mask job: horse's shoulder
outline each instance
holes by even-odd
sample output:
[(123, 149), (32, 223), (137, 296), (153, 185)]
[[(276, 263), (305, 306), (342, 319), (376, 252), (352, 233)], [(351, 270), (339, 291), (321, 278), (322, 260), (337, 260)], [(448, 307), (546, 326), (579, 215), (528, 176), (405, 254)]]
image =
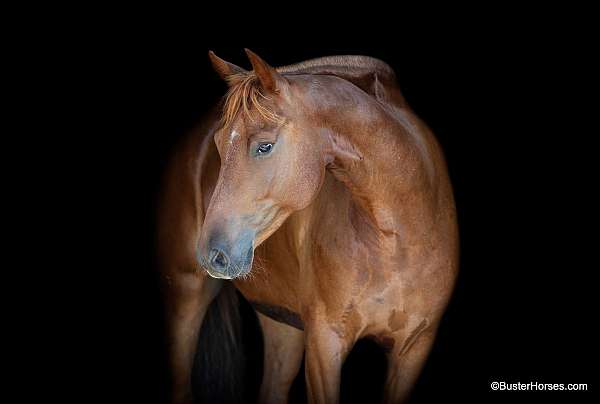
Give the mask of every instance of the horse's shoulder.
[(214, 141), (214, 135), (219, 124), (217, 117), (211, 117), (209, 122), (207, 122), (206, 128), (203, 133), (198, 134), (202, 137), (197, 164), (198, 176), (197, 180), (201, 197), (204, 213), (207, 208), (218, 178), (220, 167), (220, 157)]
[[(189, 217), (201, 213), (203, 219), (205, 209), (208, 205), (213, 190), (217, 180), (220, 164), (220, 158), (216, 149), (213, 139), (218, 123), (218, 115), (211, 112), (193, 129), (186, 134), (176, 143), (171, 151), (167, 164), (164, 171), (159, 196), (159, 213), (166, 225), (170, 226), (176, 222), (195, 220), (197, 219)], [(195, 209), (200, 206), (200, 212)]]

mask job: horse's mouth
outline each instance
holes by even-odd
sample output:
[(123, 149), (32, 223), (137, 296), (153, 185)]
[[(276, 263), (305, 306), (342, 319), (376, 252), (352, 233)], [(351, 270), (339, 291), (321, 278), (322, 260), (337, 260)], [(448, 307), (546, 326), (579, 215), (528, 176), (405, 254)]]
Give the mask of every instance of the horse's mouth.
[(234, 277), (223, 274), (222, 273), (214, 272), (210, 270), (205, 268), (205, 269), (209, 276), (216, 279), (229, 280), (233, 279)]

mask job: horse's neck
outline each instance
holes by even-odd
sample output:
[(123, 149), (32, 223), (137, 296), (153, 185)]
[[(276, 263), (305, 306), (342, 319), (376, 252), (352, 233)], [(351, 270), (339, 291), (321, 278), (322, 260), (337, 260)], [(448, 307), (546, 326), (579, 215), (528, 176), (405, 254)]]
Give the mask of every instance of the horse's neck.
[(350, 117), (342, 118), (349, 125), (339, 125), (336, 131), (329, 132), (334, 149), (335, 159), (329, 166), (330, 171), (336, 179), (344, 184), (351, 194), (354, 201), (366, 214), (376, 228), (385, 233), (397, 231), (395, 217), (398, 211), (398, 202), (402, 195), (411, 192), (418, 192), (419, 184), (414, 182), (414, 173), (423, 164), (418, 158), (414, 141), (404, 130), (401, 124), (383, 108), (377, 108), (372, 115), (357, 120)]

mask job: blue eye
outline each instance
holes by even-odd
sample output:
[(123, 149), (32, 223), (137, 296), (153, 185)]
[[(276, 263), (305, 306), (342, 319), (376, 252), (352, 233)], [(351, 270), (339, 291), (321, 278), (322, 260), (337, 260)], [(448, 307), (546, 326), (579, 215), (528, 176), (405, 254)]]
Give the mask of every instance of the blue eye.
[(256, 154), (259, 155), (265, 155), (271, 152), (271, 151), (273, 147), (273, 143), (261, 143), (258, 147), (256, 151)]

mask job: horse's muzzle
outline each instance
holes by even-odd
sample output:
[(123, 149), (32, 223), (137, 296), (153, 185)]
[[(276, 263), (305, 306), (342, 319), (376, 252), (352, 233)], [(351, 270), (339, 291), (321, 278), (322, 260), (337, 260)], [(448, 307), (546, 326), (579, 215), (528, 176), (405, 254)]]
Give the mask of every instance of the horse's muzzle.
[(199, 249), (198, 256), (199, 261), (211, 277), (221, 279), (232, 279), (248, 273), (251, 269), (253, 258), (253, 237), (241, 237), (233, 243), (227, 242), (221, 234), (213, 234), (205, 249), (206, 253), (200, 252), (204, 249)]

